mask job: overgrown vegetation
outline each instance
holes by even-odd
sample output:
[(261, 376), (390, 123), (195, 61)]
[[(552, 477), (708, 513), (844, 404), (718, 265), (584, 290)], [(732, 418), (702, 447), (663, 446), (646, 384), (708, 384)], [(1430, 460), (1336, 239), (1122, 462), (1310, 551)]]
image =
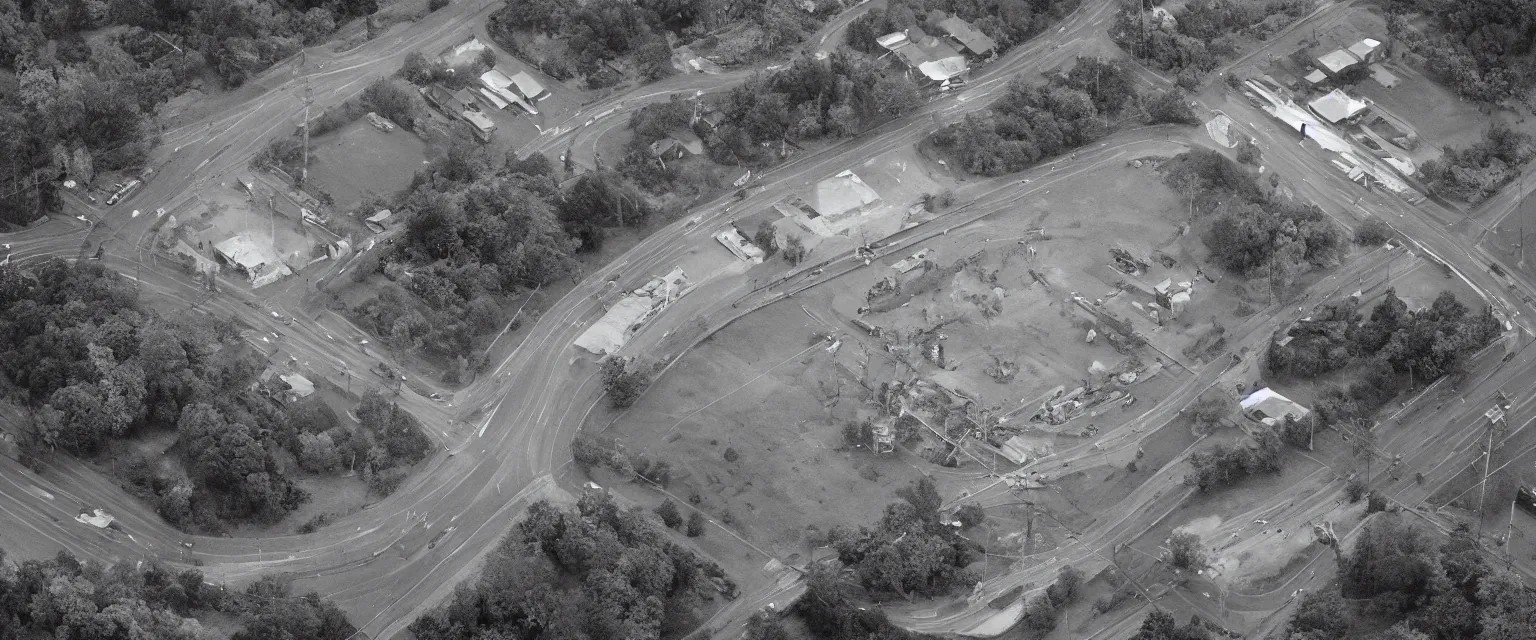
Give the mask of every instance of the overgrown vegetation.
[(1382, 637), (1391, 639), (1448, 638), (1479, 640), (1500, 640), (1529, 637), (1536, 624), (1536, 596), (1523, 587), (1519, 576), (1488, 566), (1469, 526), (1461, 525), (1445, 538), (1431, 537), (1398, 515), (1389, 513), (1370, 518), (1339, 567), (1339, 588), (1306, 595), (1290, 621), (1291, 637), (1327, 640), (1361, 637), (1350, 621), (1363, 615), (1398, 622)]
[(621, 509), (604, 491), (587, 491), (573, 508), (561, 508), (542, 500), (531, 505), (524, 520), (489, 555), (478, 579), (460, 584), (444, 606), (415, 620), (408, 629), (422, 640), (574, 638), (621, 638), (639, 640), (678, 637), (703, 621), (702, 611), (717, 593), (734, 593), (735, 586), (719, 567), (668, 539), (649, 513), (640, 508)]
[(1466, 149), (1445, 148), (1441, 157), (1426, 162), (1420, 166), (1419, 173), (1432, 193), (1448, 198), (1462, 200), (1474, 204), (1481, 202), (1518, 176), (1521, 166), (1536, 156), (1530, 135), (1512, 129), (1500, 122), (1495, 122), (1484, 134), (1484, 138)]
[(611, 357), (604, 360), (602, 364), (602, 372), (605, 391), (613, 408), (627, 408), (635, 402), (651, 382), (652, 367), (649, 363), (628, 358)]
[(1196, 120), (1179, 94), (1168, 94), (1152, 99), (1153, 111), (1143, 109), (1143, 97), (1137, 92), (1129, 69), (1122, 61), (1080, 57), (1070, 71), (1049, 77), (1045, 83), (1033, 84), (1020, 77), (1010, 82), (1006, 94), (983, 113), (972, 114), (932, 135), (929, 140), (942, 152), (956, 156), (965, 170), (974, 174), (994, 176), (1026, 169), (1039, 161), (1083, 146), (1108, 134), (1118, 123), (1133, 119), (1149, 119), (1155, 122), (1186, 123)]
[(1132, 640), (1211, 640), (1217, 637), (1198, 615), (1194, 616), (1182, 627), (1178, 626), (1174, 617), (1164, 609), (1155, 608), (1144, 618), (1136, 635), (1132, 636)]
[(1078, 599), (1085, 574), (1069, 564), (1062, 567), (1055, 581), (1047, 587), (1044, 593), (1029, 601), (1025, 608), (1021, 622), (1027, 629), (1041, 636), (1055, 629), (1062, 610)]
[(996, 42), (1000, 53), (1027, 40), (1080, 6), (1080, 0), (970, 0), (962, 2), (951, 0), (894, 0), (882, 8), (876, 7), (855, 18), (848, 24), (845, 40), (849, 47), (867, 54), (878, 55), (884, 52), (875, 40), (886, 34), (919, 27), (929, 34), (945, 33), (937, 24), (951, 13), (969, 22)]
[[(1524, 3), (1502, 0), (1471, 0), (1463, 2), (1432, 2), (1425, 0), (1395, 0), (1388, 4), (1387, 36), (1423, 58), (1426, 67), (1448, 83), (1462, 95), (1479, 102), (1492, 103), (1513, 99), (1517, 101), (1527, 96), (1536, 78), (1536, 18)], [(1425, 33), (1409, 26), (1413, 13), (1420, 13), (1429, 18), (1431, 32)]]
[(28, 407), (25, 450), (30, 456), (46, 456), (57, 450), (83, 456), (97, 455), (130, 438), (174, 431), (178, 443), (170, 450), (181, 466), (132, 456), (120, 469), (129, 489), (154, 503), (169, 523), (184, 528), (217, 533), (233, 522), (275, 521), (309, 499), (284, 473), (272, 452), (281, 449), (292, 452), (304, 469), (322, 473), (344, 467), (358, 468), (373, 489), (385, 493), (406, 474), (403, 467), (421, 460), (431, 446), (414, 420), (377, 392), (369, 393), (359, 411), (360, 426), (343, 425), (318, 397), (279, 405), (268, 395), (279, 390), (257, 382), (265, 359), (240, 340), (238, 326), (228, 321), (199, 322), (165, 319), (139, 306), (136, 290), (121, 277), (97, 264), (51, 261), (30, 269), (0, 265), (0, 367), (15, 399)]
[[(1326, 305), (1308, 322), (1299, 323), (1287, 330), (1288, 342), (1280, 345), (1280, 335), (1270, 342), (1264, 363), (1268, 374), (1312, 378), (1363, 360), (1368, 362), (1360, 379), (1343, 388), (1334, 385), (1324, 390), (1315, 406), (1316, 420), (1324, 426), (1353, 425), (1368, 418), (1412, 381), (1423, 384), (1457, 371), (1466, 356), (1485, 347), (1500, 335), (1501, 325), (1488, 306), (1480, 312), (1471, 312), (1451, 292), (1442, 292), (1429, 307), (1411, 312), (1391, 287), (1364, 321), (1356, 310), (1359, 301), (1349, 298)], [(1299, 445), (1305, 441), (1298, 433), (1287, 435), (1287, 440)]]
[(0, 219), (22, 225), (56, 208), (58, 182), (65, 177), (89, 185), (98, 173), (139, 168), (158, 135), (151, 120), (156, 108), (210, 74), (231, 86), (333, 33), (340, 22), (376, 11), (375, 0), (339, 0), (325, 3), (254, 0), (231, 5), (218, 2), (146, 2), (135, 0), (56, 2), (22, 2), (2, 0), (0, 12), (0, 67), (16, 74), (17, 87), (0, 98)]
[(1152, 12), (1152, 6), (1133, 2), (1122, 3), (1115, 23), (1110, 30), (1111, 37), (1124, 49), (1153, 67), (1176, 74), (1177, 84), (1188, 90), (1194, 90), (1205, 75), (1214, 70), (1223, 58), (1231, 56), (1237, 52), (1236, 37), (1240, 35), (1263, 40), (1308, 14), (1314, 7), (1312, 0), (1268, 0), (1264, 2), (1242, 2), (1230, 0), (1194, 0), (1171, 12), (1172, 20), (1164, 20)]
[(216, 612), (237, 618), (243, 626), (232, 635), (230, 640), (265, 640), (275, 638), (301, 638), (317, 640), (346, 640), (357, 632), (334, 604), (313, 593), (292, 597), (287, 583), (273, 578), (262, 578), (241, 592), (206, 583), (202, 573), (194, 569), (172, 572), (153, 562), (134, 564), (126, 561), (108, 566), (77, 559), (65, 550), (48, 560), (28, 560), (15, 565), (6, 562), (4, 550), (0, 550), (0, 637), (21, 638), (212, 640), (225, 636), (203, 626), (194, 616)]
[(1263, 473), (1278, 473), (1283, 467), (1281, 438), (1272, 429), (1263, 425), (1255, 425), (1253, 429), (1256, 433), (1251, 442), (1244, 442), (1234, 446), (1219, 444), (1191, 453), (1189, 459), (1193, 468), (1183, 479), (1184, 484), (1205, 491), (1235, 483), (1248, 476)]
[(917, 596), (932, 597), (949, 593), (953, 588), (974, 583), (974, 577), (963, 568), (969, 564), (975, 545), (957, 534), (953, 527), (941, 523), (939, 511), (942, 501), (932, 480), (926, 476), (897, 491), (902, 501), (888, 505), (882, 518), (873, 528), (862, 526), (855, 530), (840, 527), (832, 531), (830, 539), (841, 561), (855, 572), (864, 588), (876, 593), (893, 593), (906, 598)]
[[(820, 640), (934, 640), (934, 636), (927, 636), (904, 630), (891, 624), (880, 608), (862, 606), (855, 598), (856, 587), (845, 582), (835, 569), (822, 564), (812, 564), (805, 578), (807, 589), (790, 610), (805, 626), (813, 638)], [(743, 640), (788, 640), (792, 637), (781, 620), (760, 612), (750, 619)]]
[(1163, 165), (1166, 183), (1176, 191), (1192, 198), (1191, 208), (1196, 218), (1209, 218), (1210, 222), (1203, 236), (1212, 260), (1222, 267), (1241, 275), (1266, 277), (1272, 291), (1283, 292), (1304, 269), (1336, 265), (1347, 241), (1339, 229), (1319, 207), (1279, 197), (1262, 187), (1252, 173), (1214, 150), (1197, 149), (1180, 154)]
[(886, 65), (864, 56), (847, 52), (835, 52), (824, 61), (808, 57), (798, 58), (790, 67), (770, 74), (756, 73), (730, 91), (715, 106), (725, 117), (719, 128), (706, 138), (711, 158), (723, 164), (744, 165), (762, 165), (775, 158), (782, 145), (798, 141), (852, 136), (886, 120), (903, 115), (922, 103), (917, 87), (903, 76), (886, 72)]

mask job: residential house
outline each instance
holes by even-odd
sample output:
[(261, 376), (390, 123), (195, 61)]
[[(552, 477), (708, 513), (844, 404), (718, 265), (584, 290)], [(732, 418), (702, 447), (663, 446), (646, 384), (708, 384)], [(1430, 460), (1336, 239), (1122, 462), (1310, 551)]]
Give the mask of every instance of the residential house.
[(1284, 421), (1287, 416), (1299, 421), (1310, 414), (1310, 410), (1305, 407), (1266, 387), (1251, 394), (1239, 402), (1244, 414), (1251, 418), (1272, 426)]
[(669, 137), (665, 137), (651, 143), (650, 148), (652, 155), (664, 161), (680, 159), (686, 155), (686, 150), (675, 140)]
[(930, 36), (919, 28), (914, 27), (903, 32), (888, 34), (877, 39), (878, 44), (892, 53), (909, 69), (929, 81), (938, 83), (945, 82), (962, 75), (969, 69), (964, 57), (953, 47), (942, 39)]
[(486, 115), (477, 110), (466, 110), (460, 113), (460, 116), (471, 125), (477, 138), (483, 142), (490, 142), (496, 129), (496, 124)]
[(280, 402), (286, 404), (298, 401), (308, 397), (314, 393), (315, 387), (312, 381), (297, 373), (287, 373), (276, 376), (288, 388), (277, 396)]
[(510, 105), (516, 105), (531, 115), (538, 115), (538, 111), (533, 105), (511, 89), (514, 83), (512, 79), (496, 69), (491, 69), (480, 76), (479, 80), (483, 87)]
[(996, 49), (996, 44), (993, 40), (971, 24), (957, 16), (952, 15), (939, 22), (938, 26), (968, 55), (978, 58), (984, 58), (990, 56)]

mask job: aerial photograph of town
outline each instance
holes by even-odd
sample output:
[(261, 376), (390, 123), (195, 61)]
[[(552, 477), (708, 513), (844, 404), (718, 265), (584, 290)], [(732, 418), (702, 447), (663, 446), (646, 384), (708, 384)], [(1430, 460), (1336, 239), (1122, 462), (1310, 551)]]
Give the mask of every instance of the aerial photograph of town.
[(1535, 0), (0, 0), (0, 640), (1536, 640), (1536, 270), (1523, 242), (1536, 234), (1536, 50)]

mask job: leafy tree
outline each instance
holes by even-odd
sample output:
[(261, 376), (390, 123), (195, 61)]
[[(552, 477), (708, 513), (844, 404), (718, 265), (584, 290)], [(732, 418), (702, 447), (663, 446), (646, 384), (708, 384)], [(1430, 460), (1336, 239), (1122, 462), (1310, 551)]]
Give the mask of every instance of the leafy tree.
[(1209, 566), (1209, 560), (1203, 549), (1203, 545), (1198, 535), (1188, 532), (1176, 532), (1170, 538), (1171, 565), (1188, 572), (1196, 572)]
[(980, 505), (973, 503), (968, 503), (958, 508), (955, 514), (956, 518), (960, 521), (963, 527), (967, 528), (971, 528), (985, 522), (985, 511)]
[(787, 235), (785, 245), (782, 250), (782, 254), (786, 261), (792, 265), (796, 265), (803, 261), (807, 254), (807, 250), (800, 235)]
[(650, 383), (649, 376), (641, 367), (623, 358), (611, 357), (603, 361), (602, 370), (605, 390), (609, 397), (610, 403), (614, 408), (627, 408), (636, 401)]
[(1349, 628), (1348, 620), (1340, 594), (1331, 590), (1307, 592), (1302, 597), (1289, 623), (1289, 637), (1296, 640), (1339, 640), (1348, 636)]
[(696, 511), (689, 514), (687, 521), (686, 534), (690, 537), (699, 537), (704, 535), (706, 530), (706, 522), (702, 515)]
[(1369, 519), (1350, 553), (1345, 556), (1340, 568), (1341, 587), (1346, 597), (1361, 598), (1379, 598), (1388, 603), (1390, 608), (1411, 609), (1426, 595), (1435, 569), (1435, 555), (1429, 541), (1415, 528), (1391, 514)]
[(753, 243), (763, 250), (766, 255), (770, 257), (777, 253), (779, 249), (775, 230), (771, 224), (767, 222), (763, 222), (758, 228), (753, 236)]
[(1137, 633), (1131, 640), (1209, 640), (1213, 637), (1203, 626), (1198, 623), (1198, 618), (1192, 618), (1185, 627), (1178, 627), (1176, 621), (1171, 614), (1160, 608), (1154, 608), (1143, 620)]
[(671, 500), (667, 498), (661, 505), (657, 507), (655, 511), (667, 527), (674, 529), (683, 524), (683, 520), (675, 503)]
[(1167, 90), (1150, 99), (1147, 104), (1148, 124), (1175, 124), (1196, 125), (1200, 124), (1200, 120), (1191, 107), (1187, 96), (1179, 90)]
[(906, 114), (921, 105), (922, 100), (917, 86), (903, 75), (885, 75), (875, 82), (872, 90), (877, 109), (881, 114), (892, 117), (898, 117)]
[(1385, 243), (1392, 237), (1393, 233), (1389, 226), (1384, 222), (1375, 218), (1371, 218), (1362, 223), (1355, 231), (1354, 239), (1355, 243), (1364, 246), (1379, 246)]

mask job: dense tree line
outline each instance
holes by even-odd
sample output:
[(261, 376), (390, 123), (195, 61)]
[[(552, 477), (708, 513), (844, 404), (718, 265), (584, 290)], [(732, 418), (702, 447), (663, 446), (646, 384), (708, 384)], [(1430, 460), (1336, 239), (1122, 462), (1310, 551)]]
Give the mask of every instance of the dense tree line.
[(1454, 639), (1461, 640), (1512, 640), (1531, 637), (1536, 628), (1536, 598), (1516, 575), (1488, 566), (1469, 526), (1462, 524), (1447, 537), (1432, 536), (1397, 514), (1383, 513), (1370, 519), (1339, 567), (1339, 586), (1304, 597), (1290, 621), (1290, 637), (1311, 640), (1338, 640), (1362, 636), (1349, 622), (1358, 615), (1379, 616), (1399, 622), (1378, 637), (1388, 640)]
[(1346, 238), (1319, 207), (1278, 197), (1263, 188), (1249, 171), (1216, 151), (1201, 149), (1180, 154), (1162, 166), (1168, 186), (1194, 199), (1191, 206), (1197, 217), (1208, 217), (1212, 219), (1203, 237), (1213, 261), (1222, 267), (1242, 275), (1267, 277), (1272, 291), (1283, 291), (1303, 269), (1336, 264), (1345, 246)]
[(274, 403), (256, 383), (265, 359), (244, 344), (234, 323), (166, 320), (140, 307), (133, 287), (118, 275), (94, 263), (51, 261), (25, 271), (16, 266), (0, 266), (0, 370), (15, 396), (29, 406), (26, 450), (30, 456), (45, 456), (56, 450), (84, 456), (97, 455), (122, 439), (174, 431), (178, 442), (172, 450), (186, 471), (134, 457), (121, 470), (129, 489), (157, 505), (159, 513), (176, 526), (206, 531), (221, 531), (227, 523), (250, 520), (275, 521), (307, 500), (309, 495), (293, 484), (272, 452), (281, 449), (294, 453), (302, 467), (319, 472), (352, 464), (368, 477), (420, 460), (429, 446), (416, 423), (380, 396), (369, 395), (361, 409), (362, 426), (342, 425), (318, 396), (285, 406)]
[[(88, 185), (98, 173), (139, 168), (157, 137), (152, 120), (155, 109), (211, 71), (231, 86), (334, 31), (339, 20), (374, 12), (374, 0), (293, 1), (253, 0), (231, 4), (209, 0), (151, 2), (144, 0), (81, 0), (66, 2), (35, 2), (0, 0), (0, 67), (15, 73), (16, 87), (0, 99), (0, 221), (19, 224), (32, 221), (56, 206), (55, 185), (66, 178)], [(118, 28), (90, 34), (106, 27)]]
[(719, 567), (668, 539), (653, 517), (641, 508), (621, 509), (606, 492), (588, 491), (574, 508), (561, 508), (542, 500), (531, 505), (526, 517), (489, 556), (478, 579), (460, 584), (444, 606), (415, 620), (408, 628), (422, 640), (623, 638), (637, 640), (677, 637), (702, 622), (701, 611), (717, 592), (735, 589)]
[(591, 87), (608, 87), (623, 79), (615, 69), (621, 60), (630, 59), (642, 79), (653, 80), (674, 74), (667, 34), (672, 33), (684, 41), (703, 38), (705, 47), (719, 46), (721, 37), (713, 35), (735, 25), (735, 36), (745, 48), (721, 46), (722, 59), (729, 63), (747, 62), (759, 56), (770, 55), (799, 42), (821, 22), (843, 8), (838, 2), (819, 2), (809, 15), (789, 0), (746, 3), (717, 0), (641, 0), (637, 2), (609, 0), (581, 3), (538, 0), (508, 5), (490, 16), (487, 27), (493, 40), (510, 51), (521, 52), (520, 40), (537, 35), (548, 36), (560, 42), (559, 52), (548, 52), (540, 56), (528, 56), (546, 73), (561, 80), (582, 75)]
[(1229, 0), (1194, 0), (1171, 12), (1173, 20), (1167, 23), (1152, 15), (1148, 5), (1135, 2), (1123, 2), (1109, 34), (1121, 47), (1154, 67), (1177, 74), (1177, 84), (1192, 91), (1204, 76), (1215, 69), (1223, 58), (1236, 54), (1237, 36), (1244, 35), (1263, 40), (1309, 13), (1315, 5), (1311, 0), (1270, 0), (1252, 3)]
[(1495, 122), (1485, 133), (1483, 139), (1466, 149), (1445, 148), (1441, 157), (1427, 161), (1419, 169), (1419, 174), (1432, 193), (1448, 198), (1466, 201), (1473, 204), (1479, 203), (1519, 175), (1520, 168), (1536, 154), (1530, 135), (1512, 129), (1503, 123)]
[(985, 112), (967, 115), (962, 121), (949, 126), (931, 136), (930, 141), (943, 152), (957, 156), (963, 169), (976, 174), (994, 176), (1027, 169), (1041, 160), (1078, 148), (1105, 136), (1119, 121), (1146, 116), (1153, 122), (1189, 123), (1195, 120), (1179, 93), (1171, 93), (1156, 97), (1144, 108), (1142, 96), (1136, 91), (1129, 68), (1121, 61), (1082, 57), (1069, 71), (1049, 77), (1044, 83), (1031, 83), (1021, 77), (1010, 82), (1006, 93)]
[(836, 52), (823, 61), (807, 57), (798, 58), (790, 67), (768, 74), (756, 73), (730, 91), (715, 106), (726, 116), (720, 128), (707, 140), (711, 157), (724, 164), (761, 164), (771, 160), (784, 142), (852, 136), (882, 121), (908, 113), (922, 103), (917, 87), (902, 75), (886, 73), (885, 65), (867, 57), (849, 52)]
[(1249, 476), (1264, 473), (1278, 473), (1283, 467), (1283, 449), (1281, 437), (1272, 429), (1264, 425), (1257, 425), (1253, 428), (1257, 433), (1251, 442), (1243, 442), (1233, 446), (1219, 444), (1191, 453), (1189, 459), (1192, 469), (1183, 479), (1184, 484), (1205, 491), (1229, 485)]
[(4, 550), (0, 550), (0, 638), (68, 638), (72, 640), (213, 640), (224, 636), (202, 626), (196, 615), (216, 612), (237, 618), (243, 626), (231, 636), (231, 640), (265, 640), (277, 638), (300, 638), (316, 640), (347, 640), (357, 631), (334, 604), (312, 593), (299, 597), (291, 596), (286, 582), (264, 577), (241, 593), (206, 583), (199, 570), (169, 571), (153, 562), (139, 567), (127, 561), (107, 566), (80, 560), (63, 551), (49, 560), (29, 560), (16, 564), (6, 563)]
[(831, 539), (841, 561), (854, 570), (864, 588), (876, 593), (892, 593), (908, 598), (915, 596), (932, 597), (946, 594), (956, 587), (967, 587), (976, 580), (965, 568), (970, 562), (977, 545), (959, 536), (952, 527), (941, 523), (939, 511), (942, 501), (932, 480), (926, 476), (898, 491), (901, 501), (888, 505), (880, 521), (873, 527), (861, 526), (856, 530), (841, 527), (833, 530)]
[[(1433, 2), (1425, 0), (1393, 0), (1388, 7), (1387, 33), (1394, 41), (1402, 43), (1415, 53), (1423, 57), (1427, 67), (1446, 81), (1462, 95), (1481, 102), (1492, 103), (1526, 97), (1536, 80), (1536, 18), (1528, 4), (1519, 0), (1471, 0), (1464, 2)], [(1412, 13), (1420, 13), (1429, 18), (1430, 31), (1426, 33), (1409, 26)]]
[(1136, 635), (1132, 636), (1132, 640), (1211, 640), (1216, 637), (1198, 616), (1193, 616), (1183, 627), (1179, 626), (1173, 615), (1161, 608), (1154, 608), (1143, 620)]
[(845, 41), (851, 48), (865, 53), (878, 55), (884, 52), (875, 40), (881, 36), (916, 26), (932, 36), (945, 33), (937, 24), (951, 13), (967, 21), (997, 42), (1000, 53), (1027, 40), (1080, 6), (1079, 0), (895, 0), (883, 8), (876, 7), (855, 18), (847, 27)]
[(1484, 347), (1499, 335), (1501, 327), (1489, 306), (1474, 314), (1449, 291), (1441, 292), (1430, 306), (1413, 312), (1391, 287), (1365, 320), (1354, 310), (1359, 301), (1351, 298), (1327, 305), (1314, 320), (1294, 326), (1286, 333), (1293, 338), (1285, 346), (1273, 341), (1269, 346), (1266, 366), (1270, 372), (1308, 378), (1340, 368), (1357, 358), (1381, 358), (1395, 372), (1406, 375), (1411, 367), (1419, 381), (1428, 382), (1455, 370), (1464, 356)]
[[(857, 587), (844, 581), (834, 568), (814, 563), (809, 569), (805, 578), (807, 589), (788, 612), (804, 624), (811, 637), (820, 640), (933, 640), (934, 636), (927, 636), (902, 629), (891, 624), (882, 609), (862, 606), (856, 598)], [(797, 636), (791, 634), (781, 619), (770, 613), (757, 613), (749, 619), (743, 640), (789, 640)]]

